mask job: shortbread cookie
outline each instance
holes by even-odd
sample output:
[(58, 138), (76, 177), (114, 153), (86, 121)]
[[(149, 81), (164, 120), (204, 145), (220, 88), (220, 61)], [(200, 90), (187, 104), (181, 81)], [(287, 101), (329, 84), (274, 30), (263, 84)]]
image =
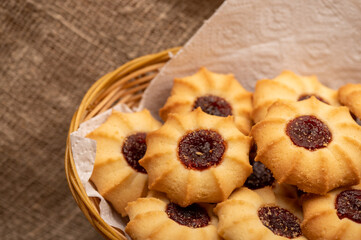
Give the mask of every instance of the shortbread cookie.
[(337, 91), (330, 89), (323, 85), (318, 81), (316, 76), (299, 76), (290, 71), (283, 71), (279, 76), (272, 80), (268, 79), (261, 80), (256, 83), (255, 90), (253, 97), (253, 112), (252, 114), (254, 122), (258, 122), (265, 118), (268, 109), (275, 101), (280, 100), (302, 101), (311, 97), (314, 96), (321, 101), (331, 105), (338, 106), (339, 104), (337, 96)]
[(149, 134), (147, 138), (147, 144), (148, 148), (146, 154), (140, 163), (147, 171), (149, 176), (149, 189), (165, 192), (172, 201), (182, 206), (186, 206), (196, 202), (202, 202), (215, 203), (225, 200), (235, 188), (242, 186), (248, 176), (250, 175), (252, 168), (248, 160), (248, 156), (251, 142), (251, 138), (242, 134), (235, 125), (232, 116), (226, 117), (213, 116), (205, 113), (199, 108), (191, 112), (179, 114), (170, 114), (165, 123), (160, 129)]
[(217, 233), (217, 228), (216, 228), (218, 221), (213, 212), (213, 206), (209, 204), (193, 204), (184, 208), (176, 204), (171, 202), (163, 196), (159, 194), (154, 194), (145, 198), (140, 198), (133, 202), (129, 203), (126, 209), (129, 216), (130, 220), (125, 229), (129, 236), (134, 240), (141, 240), (145, 239), (152, 240), (162, 240), (166, 239), (179, 240), (194, 240), (205, 239), (216, 240), (220, 239)]
[(311, 240), (332, 240), (337, 239), (348, 240), (361, 239), (361, 185), (355, 185), (357, 186), (343, 188), (332, 191), (323, 196), (311, 194), (306, 195), (303, 200), (303, 204), (304, 220), (301, 226), (306, 237)]
[(302, 212), (298, 206), (289, 203), (289, 201), (281, 196), (274, 194), (271, 187), (267, 187), (257, 190), (253, 190), (243, 187), (234, 192), (226, 201), (218, 204), (214, 211), (219, 218), (218, 233), (226, 240), (275, 240), (298, 239), (307, 239), (302, 234), (301, 228)]
[(226, 75), (214, 73), (209, 71), (205, 68), (201, 68), (196, 74), (188, 77), (175, 79), (171, 94), (166, 103), (160, 111), (161, 118), (165, 121), (167, 118), (169, 113), (184, 113), (189, 112), (199, 107), (205, 112), (209, 114), (224, 117), (232, 115), (238, 128), (247, 136), (251, 128), (252, 94), (244, 89), (231, 74)]
[(339, 101), (344, 105), (348, 107), (353, 115), (354, 118), (359, 125), (361, 125), (361, 84), (347, 84), (345, 85), (339, 89), (338, 94)]
[(147, 148), (145, 137), (148, 132), (158, 129), (162, 125), (152, 117), (147, 109), (142, 111), (134, 113), (124, 113), (113, 111), (105, 123), (88, 135), (86, 137), (96, 140), (97, 144), (94, 168), (91, 178), (97, 189), (102, 196), (111, 203), (117, 212), (121, 213), (122, 217), (126, 215), (124, 208), (126, 207), (128, 202), (133, 201), (140, 197), (145, 195), (147, 191), (147, 175), (145, 169), (137, 163), (144, 155)]
[(361, 128), (351, 117), (346, 107), (336, 107), (325, 104), (314, 97), (300, 102), (286, 101), (278, 101), (271, 106), (265, 119), (255, 125), (252, 129), (252, 135), (258, 147), (257, 155), (255, 160), (264, 163), (272, 172), (276, 180), (280, 183), (284, 183), (295, 185), (300, 189), (306, 192), (324, 194), (337, 187), (358, 184), (360, 180), (361, 170)]

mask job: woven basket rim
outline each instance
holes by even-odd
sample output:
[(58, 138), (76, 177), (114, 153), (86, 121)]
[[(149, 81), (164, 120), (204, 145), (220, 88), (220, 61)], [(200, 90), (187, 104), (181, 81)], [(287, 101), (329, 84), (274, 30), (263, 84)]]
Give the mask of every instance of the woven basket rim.
[[(180, 50), (180, 46), (162, 51), (158, 53), (143, 56), (130, 61), (124, 64), (112, 72), (106, 74), (95, 82), (89, 89), (83, 98), (78, 108), (75, 112), (72, 118), (69, 129), (66, 143), (65, 160), (65, 172), (69, 188), (77, 204), (88, 220), (106, 239), (126, 239), (125, 234), (109, 225), (101, 218), (97, 208), (94, 203), (87, 195), (76, 170), (70, 143), (70, 134), (78, 129), (80, 124), (84, 121), (100, 113), (108, 108), (112, 107), (112, 100), (116, 101), (113, 95), (117, 95), (117, 87), (126, 85), (134, 87), (132, 93), (128, 94), (125, 90), (118, 96), (121, 100), (117, 102), (120, 103), (125, 99), (131, 101), (131, 104), (139, 103), (139, 100), (147, 85), (142, 84), (139, 88), (133, 86), (137, 83), (128, 82), (141, 74), (143, 78), (137, 79), (138, 83), (149, 82), (156, 74), (143, 76), (147, 72), (156, 70), (163, 66), (170, 58), (169, 54), (175, 54)], [(133, 92), (140, 92), (132, 101), (131, 97)], [(99, 98), (100, 102), (94, 102)]]

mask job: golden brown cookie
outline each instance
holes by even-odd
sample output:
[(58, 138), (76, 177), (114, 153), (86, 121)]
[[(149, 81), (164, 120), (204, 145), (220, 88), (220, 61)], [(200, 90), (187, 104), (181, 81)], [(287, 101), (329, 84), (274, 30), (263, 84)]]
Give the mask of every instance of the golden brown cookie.
[(184, 113), (189, 112), (199, 107), (205, 112), (212, 115), (225, 117), (232, 115), (238, 128), (247, 136), (251, 128), (252, 94), (244, 89), (231, 73), (227, 75), (214, 73), (209, 71), (203, 67), (194, 75), (187, 77), (175, 79), (171, 94), (166, 103), (160, 110), (160, 115), (164, 122), (167, 118), (169, 113)]
[(358, 184), (360, 180), (361, 170), (361, 128), (351, 117), (346, 107), (335, 107), (321, 102), (314, 97), (300, 102), (286, 101), (278, 101), (271, 106), (265, 119), (254, 126), (251, 133), (258, 147), (257, 155), (255, 160), (264, 163), (266, 167), (271, 170), (276, 180), (280, 183), (284, 183), (295, 185), (301, 190), (312, 193), (323, 194), (337, 187)]
[(147, 138), (147, 144), (148, 148), (146, 154), (140, 163), (147, 171), (149, 176), (149, 189), (167, 193), (168, 198), (172, 201), (182, 206), (186, 206), (196, 202), (204, 202), (213, 203), (225, 200), (235, 188), (242, 186), (252, 169), (248, 160), (248, 156), (251, 142), (251, 138), (242, 134), (235, 125), (232, 116), (226, 117), (213, 116), (205, 113), (199, 108), (191, 112), (179, 114), (170, 114), (165, 123), (160, 129), (149, 134)]
[(218, 204), (214, 210), (219, 219), (218, 232), (225, 240), (275, 240), (298, 239), (306, 239), (302, 234), (301, 227), (302, 215), (302, 211), (296, 204), (290, 203), (288, 199), (274, 193), (271, 187), (266, 187), (257, 190), (253, 190), (243, 187), (234, 192), (226, 201)]
[(117, 212), (121, 213), (122, 217), (126, 215), (124, 208), (126, 207), (128, 202), (136, 200), (138, 197), (145, 196), (147, 189), (147, 175), (145, 169), (139, 165), (138, 161), (144, 156), (147, 147), (145, 140), (146, 134), (157, 129), (162, 125), (152, 117), (147, 109), (142, 111), (134, 113), (124, 113), (113, 111), (105, 123), (91, 133), (86, 136), (97, 141), (97, 145), (95, 162), (93, 172), (91, 176), (91, 180), (95, 185), (99, 193), (107, 200), (111, 203)]
[(332, 240), (336, 239), (345, 240), (361, 239), (361, 185), (357, 185), (352, 187), (340, 188), (332, 191), (323, 196), (311, 194), (307, 194), (303, 199), (303, 206), (304, 220), (301, 226), (306, 237), (311, 240)]
[[(361, 117), (361, 84), (346, 84), (339, 89), (338, 94), (339, 101), (350, 109), (350, 112), (354, 114), (360, 121)], [(361, 124), (361, 120), (360, 123), (358, 124)]]
[(213, 213), (213, 206), (209, 204), (193, 204), (184, 208), (176, 204), (171, 202), (163, 195), (156, 193), (144, 198), (140, 198), (128, 204), (126, 211), (129, 216), (130, 220), (125, 229), (128, 235), (134, 240), (141, 240), (145, 239), (154, 240), (162, 240), (166, 239), (179, 240), (189, 240), (210, 239), (217, 240), (221, 238), (218, 236), (216, 226), (219, 222)]
[(290, 71), (284, 71), (273, 80), (267, 79), (261, 80), (256, 83), (255, 90), (253, 97), (253, 112), (252, 114), (255, 124), (265, 118), (268, 109), (276, 100), (282, 100), (301, 101), (310, 98), (310, 96), (314, 96), (321, 101), (331, 105), (338, 106), (339, 104), (337, 96), (337, 91), (330, 89), (323, 85), (318, 81), (316, 76), (299, 76)]

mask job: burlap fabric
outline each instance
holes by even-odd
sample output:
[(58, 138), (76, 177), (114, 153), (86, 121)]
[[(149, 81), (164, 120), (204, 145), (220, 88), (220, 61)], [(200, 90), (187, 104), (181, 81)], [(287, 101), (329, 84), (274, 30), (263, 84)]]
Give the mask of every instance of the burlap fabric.
[(0, 151), (0, 239), (102, 239), (101, 235), (96, 232), (81, 213), (71, 195), (66, 182), (63, 163), (67, 130), (72, 116), (86, 91), (99, 77), (134, 58), (168, 48), (184, 44), (214, 11), (221, 4), (222, 0), (178, 0), (109, 0), (103, 1), (65, 0), (1, 0), (0, 5)]

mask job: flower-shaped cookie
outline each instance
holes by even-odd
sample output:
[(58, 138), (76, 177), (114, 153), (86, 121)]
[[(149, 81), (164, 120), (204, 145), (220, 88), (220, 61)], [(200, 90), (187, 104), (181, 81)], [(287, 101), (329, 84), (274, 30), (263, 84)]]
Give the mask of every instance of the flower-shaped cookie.
[(219, 218), (218, 233), (226, 240), (276, 240), (299, 239), (306, 239), (302, 234), (300, 223), (302, 219), (302, 213), (299, 207), (294, 204), (289, 204), (288, 199), (273, 193), (271, 187), (265, 187), (254, 191), (244, 187), (237, 190), (225, 201), (216, 205), (214, 211)]
[(212, 205), (208, 204), (193, 204), (184, 208), (176, 204), (171, 202), (159, 193), (152, 193), (146, 198), (140, 198), (133, 202), (129, 203), (126, 209), (129, 216), (130, 220), (125, 229), (125, 230), (133, 240), (144, 240), (142, 239), (157, 240), (171, 239), (174, 240), (195, 240), (204, 239), (217, 240), (221, 238), (218, 236), (216, 226), (218, 222), (212, 211), (213, 209)]
[(341, 103), (349, 108), (351, 113), (354, 114), (355, 119), (358, 123), (360, 126), (361, 124), (361, 84), (346, 84), (340, 88), (338, 94), (339, 100)]
[(86, 136), (97, 141), (97, 145), (95, 162), (93, 172), (91, 178), (92, 182), (96, 185), (97, 189), (102, 196), (112, 204), (116, 211), (120, 213), (124, 216), (126, 215), (124, 208), (126, 207), (128, 202), (133, 201), (147, 193), (147, 175), (145, 169), (139, 165), (138, 161), (143, 157), (147, 148), (145, 138), (147, 133), (157, 129), (162, 125), (152, 117), (147, 109), (142, 111), (134, 113), (124, 113), (113, 111), (105, 123), (91, 133)]
[(237, 127), (247, 136), (251, 128), (252, 94), (244, 89), (234, 77), (233, 75), (229, 74), (227, 75), (214, 73), (209, 71), (205, 68), (201, 68), (196, 74), (188, 77), (175, 79), (171, 94), (166, 103), (160, 111), (161, 118), (165, 121), (167, 118), (169, 113), (184, 113), (192, 111), (199, 107), (205, 112), (209, 114), (224, 117), (231, 115), (233, 115)]
[(264, 163), (272, 172), (276, 180), (280, 183), (284, 183), (295, 185), (300, 189), (306, 192), (324, 194), (337, 187), (357, 184), (360, 180), (361, 170), (361, 127), (357, 125), (350, 115), (347, 107), (334, 107), (317, 100), (314, 96), (301, 102), (286, 101), (278, 101), (271, 106), (265, 119), (254, 126), (251, 133), (258, 147), (257, 155), (255, 160)]
[(299, 76), (290, 71), (283, 71), (279, 76), (272, 80), (268, 79), (261, 80), (256, 83), (255, 90), (253, 97), (253, 112), (252, 114), (254, 122), (259, 122), (266, 116), (268, 108), (277, 100), (284, 100), (301, 101), (309, 98), (314, 95), (319, 100), (331, 105), (338, 106), (339, 104), (337, 96), (337, 91), (330, 89), (323, 85), (318, 81), (316, 76)]
[(205, 113), (199, 108), (191, 112), (179, 114), (170, 114), (165, 123), (160, 129), (149, 134), (147, 138), (147, 144), (148, 148), (146, 154), (140, 163), (147, 171), (149, 176), (149, 188), (166, 193), (170, 200), (182, 206), (186, 206), (196, 202), (204, 202), (213, 203), (225, 200), (235, 188), (242, 186), (252, 170), (248, 160), (248, 156), (251, 143), (251, 138), (242, 134), (235, 125), (232, 116), (226, 117), (213, 116)]
[(306, 237), (312, 240), (325, 240), (344, 239), (346, 240), (361, 239), (361, 185), (357, 185), (355, 186), (337, 189), (330, 192), (323, 196), (311, 194), (307, 194), (303, 199), (303, 206), (304, 220), (302, 223), (301, 227)]

